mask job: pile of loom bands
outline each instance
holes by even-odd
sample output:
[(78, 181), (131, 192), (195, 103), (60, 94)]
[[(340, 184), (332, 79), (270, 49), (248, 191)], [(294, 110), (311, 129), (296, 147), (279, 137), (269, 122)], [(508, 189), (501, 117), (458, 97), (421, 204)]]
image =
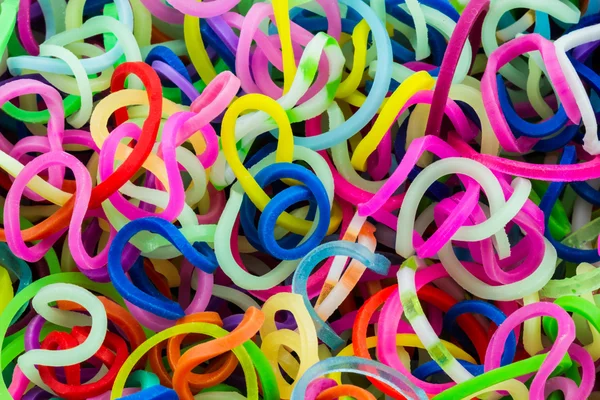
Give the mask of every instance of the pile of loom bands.
[(595, 382), (600, 363), (600, 73), (600, 0), (197, 0), (3, 0), (0, 4), (0, 366), (0, 400), (221, 400), (553, 399), (600, 399), (600, 383)]

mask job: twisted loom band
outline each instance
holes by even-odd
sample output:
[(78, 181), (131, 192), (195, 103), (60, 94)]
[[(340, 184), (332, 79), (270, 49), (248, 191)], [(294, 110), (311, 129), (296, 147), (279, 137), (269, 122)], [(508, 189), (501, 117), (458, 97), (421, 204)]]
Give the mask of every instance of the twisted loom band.
[[(244, 110), (253, 109), (258, 109), (266, 113), (275, 120), (279, 128), (279, 137), (276, 154), (276, 162), (292, 162), (294, 151), (293, 144), (294, 140), (289, 122), (283, 108), (275, 101), (268, 97), (256, 94), (249, 94), (238, 99), (228, 108), (223, 119), (221, 132), (222, 148), (228, 163), (246, 193), (259, 210), (263, 211), (269, 201), (269, 197), (257, 183), (250, 173), (243, 165), (238, 156), (235, 141), (234, 122)], [(278, 219), (282, 227), (294, 233), (305, 235), (310, 229), (312, 223), (283, 212)], [(327, 233), (335, 231), (339, 224), (339, 219), (332, 219)]]
[[(253, 307), (247, 310), (241, 323), (229, 334), (220, 338), (201, 344), (195, 346), (183, 354), (174, 372), (173, 379), (173, 386), (181, 399), (188, 400), (193, 400), (194, 398), (190, 389), (187, 377), (195, 367), (212, 358), (236, 347), (240, 347), (245, 342), (252, 339), (258, 331), (264, 320), (265, 316), (261, 311)], [(258, 390), (256, 378), (248, 382), (250, 376), (246, 375), (248, 386), (247, 387), (249, 400), (253, 398), (258, 399)], [(244, 363), (240, 360), (243, 368)], [(249, 372), (244, 368), (246, 374)]]
[[(161, 212), (157, 213), (146, 211), (128, 201), (118, 192), (113, 193), (109, 198), (114, 207), (127, 218), (131, 220), (149, 216), (161, 217), (169, 221), (175, 220), (182, 212), (185, 205), (185, 195), (184, 188), (177, 162), (175, 143), (175, 136), (185, 121), (194, 114), (181, 112), (171, 115), (163, 127), (160, 150), (166, 171), (168, 180), (167, 184), (170, 190), (168, 203)], [(134, 124), (123, 124), (115, 129), (104, 143), (100, 157), (99, 168), (99, 177), (102, 181), (113, 172), (114, 158), (104, 155), (108, 154), (114, 154), (116, 149), (114, 145), (119, 143), (122, 138), (126, 135), (138, 141), (140, 130)]]
[[(204, 323), (187, 323), (169, 328), (160, 332), (148, 339), (139, 347), (132, 352), (119, 372), (113, 386), (110, 399), (113, 400), (122, 395), (124, 386), (128, 376), (141, 357), (153, 347), (159, 343), (171, 337), (183, 334), (195, 333), (209, 335), (217, 338), (226, 336), (228, 332), (221, 329), (217, 326)], [(256, 385), (256, 374), (252, 366), (252, 361), (249, 357), (246, 347), (251, 347), (252, 342), (246, 342), (243, 346), (233, 347), (231, 350), (238, 358), (244, 369), (246, 376), (254, 379), (254, 383), (256, 390), (256, 399), (258, 394), (258, 389)], [(252, 386), (252, 381), (247, 379), (248, 387)]]
[[(141, 78), (145, 85), (150, 98), (150, 113), (144, 123), (142, 135), (130, 155), (110, 177), (93, 188), (88, 209), (96, 208), (118, 188), (128, 181), (142, 165), (144, 161), (150, 153), (155, 142), (163, 104), (160, 101), (160, 81), (150, 66), (140, 63), (124, 63), (117, 67), (113, 76), (113, 87), (122, 86), (126, 76), (132, 73)], [(73, 212), (74, 200), (72, 196), (56, 213), (33, 228), (27, 229), (21, 232), (24, 241), (31, 241), (43, 239), (67, 227)], [(6, 240), (5, 230), (0, 230), (0, 240)]]
[(484, 165), (493, 171), (513, 176), (552, 182), (561, 182), (582, 181), (599, 178), (600, 176), (600, 157), (594, 157), (591, 161), (563, 166), (557, 165), (545, 165), (531, 164), (489, 155), (479, 154), (463, 141), (454, 135), (449, 135), (448, 143), (465, 157), (472, 159)]
[(100, 268), (104, 263), (97, 264), (86, 254), (81, 240), (82, 226), (90, 196), (92, 183), (87, 170), (75, 157), (67, 153), (50, 152), (36, 158), (26, 165), (22, 172), (18, 175), (7, 195), (4, 211), (4, 219), (7, 243), (13, 252), (23, 259), (37, 262), (54, 243), (62, 233), (62, 231), (55, 233), (29, 249), (20, 236), (19, 207), (19, 200), (24, 189), (26, 182), (43, 170), (55, 165), (68, 166), (73, 172), (78, 183), (74, 197), (78, 200), (75, 205), (69, 227), (68, 239), (71, 250), (76, 262), (84, 268)]
[[(280, 179), (286, 178), (301, 182), (304, 186), (294, 186), (283, 190), (275, 195), (264, 209), (260, 217), (257, 232), (258, 240), (251, 240), (258, 243), (259, 247), (276, 258), (282, 260), (296, 260), (302, 258), (322, 241), (328, 228), (330, 216), (330, 210), (328, 194), (322, 183), (306, 168), (290, 163), (276, 163), (266, 167), (257, 173), (255, 179), (260, 186), (264, 187)], [(277, 217), (288, 207), (296, 203), (307, 200), (316, 202), (319, 214), (315, 215), (316, 221), (308, 237), (303, 238), (299, 243), (290, 243), (286, 241), (285, 244), (291, 246), (285, 246), (274, 238), (274, 231)], [(253, 221), (248, 221), (244, 226), (246, 238), (254, 228)], [(244, 206), (242, 221), (246, 220), (247, 215), (255, 215), (254, 210), (247, 210)], [(246, 232), (246, 226), (251, 226), (250, 231)]]
[(298, 381), (291, 396), (290, 400), (297, 400), (306, 399), (306, 390), (309, 383), (316, 378), (323, 375), (338, 371), (342, 372), (355, 373), (371, 377), (394, 388), (398, 392), (407, 398), (416, 399), (429, 399), (424, 391), (414, 386), (403, 376), (396, 371), (379, 362), (363, 359), (356, 357), (332, 357), (318, 363), (309, 369)]
[[(122, 307), (115, 302), (104, 296), (99, 296), (98, 298), (103, 305), (106, 311), (108, 320), (118, 326), (132, 348), (135, 349), (145, 341), (146, 336), (138, 321)], [(85, 311), (85, 309), (79, 304), (71, 302), (59, 301), (58, 305), (60, 309), (68, 311)], [(143, 358), (137, 366), (142, 368), (144, 359)]]
[(375, 149), (387, 130), (398, 116), (404, 111), (408, 102), (413, 95), (422, 90), (427, 90), (433, 88), (434, 80), (425, 72), (418, 72), (405, 81), (396, 89), (383, 108), (368, 134), (363, 139), (354, 151), (351, 161), (354, 168), (360, 171), (365, 171), (367, 159)]
[[(481, 41), (484, 49), (488, 57), (492, 55), (498, 47), (497, 40), (495, 36), (497, 24), (504, 13), (512, 9), (519, 8), (532, 9), (543, 12), (553, 17), (557, 20), (567, 23), (577, 23), (580, 16), (580, 11), (569, 1), (554, 1), (550, 2), (522, 0), (512, 0), (514, 1), (496, 2), (491, 2), (487, 16), (483, 22), (481, 34)], [(523, 60), (514, 60), (511, 64), (503, 65), (501, 73), (504, 77), (522, 89), (526, 89), (526, 76), (522, 71), (528, 70)], [(511, 43), (511, 41), (504, 44)]]
[[(92, 282), (80, 273), (62, 273), (58, 272), (46, 277), (40, 279), (34, 282), (28, 287), (16, 295), (4, 310), (2, 316), (4, 317), (0, 319), (0, 331), (4, 332), (0, 337), (0, 341), (4, 341), (6, 332), (11, 320), (21, 307), (37, 294), (41, 288), (54, 283), (66, 282), (86, 288), (90, 289), (108, 296), (123, 304), (118, 293), (112, 287), (105, 285)], [(9, 396), (3, 377), (0, 376), (0, 390), (3, 396)], [(3, 358), (3, 365), (9, 364)]]
[(415, 139), (408, 148), (402, 160), (392, 174), (378, 192), (368, 200), (358, 205), (358, 214), (365, 218), (373, 214), (379, 210), (400, 186), (406, 179), (408, 175), (423, 153), (428, 151), (441, 158), (450, 157), (458, 157), (460, 154), (455, 149), (445, 142), (433, 135)]
[[(234, 229), (236, 225), (236, 215), (239, 211), (243, 200), (242, 190), (237, 182), (232, 188), (230, 195), (215, 233), (215, 252), (220, 265), (230, 279), (239, 287), (254, 291), (253, 294), (259, 298), (264, 299), (273, 294), (282, 291), (290, 291), (290, 286), (275, 287), (293, 273), (299, 261), (285, 261), (262, 276), (256, 276), (247, 272), (240, 266), (241, 260), (235, 258), (233, 254), (233, 248), (237, 249), (237, 233)], [(303, 160), (311, 166), (327, 190), (329, 199), (333, 202), (333, 183), (330, 172), (320, 156), (316, 153), (304, 147), (294, 147), (294, 160)], [(275, 154), (271, 154), (251, 168), (252, 172), (257, 171), (275, 161)], [(335, 206), (333, 212), (334, 216), (336, 212)]]
[[(402, 232), (408, 236), (398, 235), (396, 241), (396, 251), (405, 257), (411, 256), (414, 251), (412, 230), (416, 212), (415, 200), (422, 198), (429, 183), (436, 180), (444, 174), (454, 172), (471, 178), (478, 183), (486, 194), (490, 204), (490, 218), (479, 224), (459, 227), (449, 240), (480, 241), (495, 235), (498, 254), (501, 259), (510, 255), (510, 245), (504, 229), (505, 225), (513, 219), (524, 205), (527, 199), (532, 185), (528, 181), (522, 180), (516, 181), (515, 191), (509, 199), (505, 202), (502, 188), (490, 170), (471, 160), (451, 157), (436, 162), (422, 171), (413, 182), (406, 194), (405, 201), (405, 207), (401, 208), (398, 218), (397, 232)], [(444, 239), (438, 237), (440, 243), (431, 244), (436, 249), (426, 254), (434, 254), (444, 245), (440, 242)]]
[[(94, 356), (109, 368), (108, 372), (98, 381), (86, 383), (81, 385), (63, 384), (57, 380), (54, 372), (50, 367), (40, 366), (40, 374), (45, 383), (49, 385), (53, 391), (62, 396), (74, 399), (89, 399), (90, 397), (100, 395), (109, 389), (119, 369), (127, 357), (128, 353), (127, 345), (121, 337), (111, 332), (107, 332), (103, 345), (100, 349)], [(88, 337), (89, 333), (86, 328), (74, 327), (71, 335), (77, 339), (74, 345), (83, 341)], [(117, 354), (109, 353), (109, 349)], [(49, 339), (46, 338), (45, 342)]]
[[(359, 243), (353, 243), (343, 240), (320, 245), (314, 249), (302, 259), (294, 275), (292, 283), (292, 291), (302, 296), (305, 305), (317, 329), (317, 334), (321, 340), (331, 348), (339, 348), (344, 342), (322, 318), (312, 305), (309, 299), (306, 287), (309, 276), (319, 262), (331, 256), (338, 256), (351, 257), (360, 262), (363, 266), (381, 275), (386, 274), (390, 264), (382, 255), (374, 254), (371, 250)], [(349, 277), (345, 276), (339, 284), (345, 286)], [(353, 273), (361, 273), (360, 269), (359, 271)]]
[[(18, 362), (19, 367), (27, 378), (38, 386), (48, 391), (50, 388), (41, 380), (39, 372), (34, 365), (59, 366), (78, 364), (90, 358), (100, 348), (105, 337), (107, 326), (107, 317), (103, 307), (97, 298), (85, 289), (69, 284), (58, 283), (50, 286), (43, 287), (32, 300), (32, 307), (47, 320), (56, 324), (69, 327), (80, 326), (92, 326), (92, 330), (86, 340), (74, 349), (56, 351), (38, 350), (32, 350), (19, 357)], [(47, 304), (57, 300), (67, 300), (79, 302), (87, 309), (92, 318), (72, 312), (53, 309)]]
[(194, 248), (176, 227), (163, 219), (152, 217), (148, 217), (132, 221), (123, 227), (116, 235), (110, 248), (108, 256), (108, 270), (111, 281), (117, 290), (124, 294), (124, 298), (136, 306), (162, 317), (173, 320), (182, 317), (184, 313), (180, 306), (172, 301), (147, 294), (134, 286), (126, 277), (121, 258), (125, 246), (134, 235), (141, 231), (149, 231), (164, 237), (183, 254), (193, 265), (211, 274), (217, 266), (212, 260)]
[(539, 51), (545, 63), (549, 78), (553, 84), (557, 95), (564, 107), (567, 115), (572, 122), (577, 123), (581, 116), (574, 96), (566, 83), (565, 76), (558, 61), (554, 44), (536, 34), (522, 36), (504, 44), (494, 51), (490, 56), (481, 83), (482, 94), (489, 119), (499, 122), (493, 127), (500, 143), (506, 151), (523, 153), (529, 150), (536, 142), (527, 138), (515, 139), (500, 107), (497, 85), (495, 81), (497, 71), (517, 56), (535, 50)]
[[(238, 365), (238, 360), (233, 353), (229, 352), (221, 355), (209, 367), (204, 373), (200, 374), (190, 372), (187, 377), (187, 381), (192, 389), (197, 390), (212, 387), (221, 383), (231, 375)], [(181, 335), (169, 338), (167, 346), (167, 358), (170, 366), (173, 371), (177, 370), (181, 357), (181, 345), (186, 335)], [(215, 313), (197, 313), (185, 317), (179, 320), (176, 324), (181, 324), (191, 322), (201, 322), (210, 323), (218, 326), (223, 327), (220, 317)], [(159, 369), (161, 373), (161, 383), (166, 386), (172, 387), (173, 383), (171, 377), (166, 373), (162, 359), (162, 355), (158, 345), (151, 350), (151, 355), (155, 355), (154, 370)], [(209, 318), (204, 317), (205, 314), (210, 314), (216, 322), (212, 322)]]

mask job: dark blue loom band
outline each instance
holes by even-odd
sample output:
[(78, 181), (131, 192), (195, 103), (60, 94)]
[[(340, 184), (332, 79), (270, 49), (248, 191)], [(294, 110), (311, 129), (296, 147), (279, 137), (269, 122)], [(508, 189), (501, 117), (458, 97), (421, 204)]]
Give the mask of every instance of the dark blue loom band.
[[(162, 61), (170, 66), (185, 79), (189, 82), (193, 83), (188, 71), (186, 67), (176, 54), (172, 50), (165, 46), (155, 46), (148, 54), (145, 59), (145, 63), (151, 66), (154, 61)], [(191, 105), (191, 99), (182, 91), (181, 99), (183, 105)], [(169, 81), (169, 85), (165, 86), (175, 87)]]
[(121, 258), (126, 245), (135, 234), (144, 231), (148, 231), (159, 235), (165, 238), (181, 252), (183, 256), (196, 267), (208, 273), (213, 273), (217, 266), (213, 258), (208, 258), (192, 246), (175, 226), (169, 222), (157, 217), (146, 217), (129, 222), (116, 234), (108, 253), (108, 270), (111, 281), (121, 296), (131, 303), (158, 316), (175, 321), (185, 315), (180, 305), (170, 300), (152, 296), (136, 287), (127, 277), (123, 269)]
[(83, 15), (87, 17), (88, 16), (97, 15), (101, 14), (103, 9), (105, 5), (110, 3), (113, 1), (111, 0), (86, 0), (84, 5), (83, 14)]
[(138, 258), (132, 267), (128, 272), (131, 280), (134, 285), (145, 293), (153, 297), (162, 299), (165, 301), (171, 301), (160, 292), (149, 278), (145, 272), (142, 258)]
[(235, 74), (235, 55), (228, 49), (226, 45), (221, 39), (207, 23), (200, 24), (200, 29), (202, 37), (206, 44), (214, 49), (218, 55), (225, 63), (231, 72)]
[[(321, 17), (316, 17), (308, 18), (303, 17), (299, 18), (295, 18), (294, 22), (311, 32), (326, 31), (328, 26), (327, 18)], [(415, 60), (415, 53), (393, 40), (391, 42), (393, 58), (397, 61), (403, 63)], [(349, 34), (352, 34), (357, 22), (346, 19), (342, 19), (342, 32)]]
[(511, 129), (520, 135), (532, 138), (543, 138), (557, 132), (562, 128), (567, 125), (568, 119), (562, 103), (553, 117), (545, 121), (534, 123), (526, 121), (517, 114), (509, 98), (508, 92), (501, 75), (497, 75), (497, 81), (499, 100), (503, 113)]
[[(290, 247), (286, 248), (280, 245), (273, 234), (276, 224), (277, 217), (286, 210), (285, 209), (294, 204), (307, 200), (312, 197), (319, 198), (319, 196), (315, 196), (306, 186), (295, 186), (287, 189), (272, 198), (265, 208), (259, 220), (259, 225), (258, 230), (260, 239), (267, 252), (278, 259), (283, 260), (294, 260), (302, 258), (322, 241), (326, 234), (328, 228), (330, 216), (329, 204), (325, 203), (326, 207), (318, 207), (327, 211), (320, 214), (316, 229), (306, 241), (294, 247)], [(322, 206), (320, 200), (317, 200), (318, 206)], [(325, 201), (327, 197), (325, 193)]]
[[(314, 174), (304, 167), (290, 163), (277, 163), (268, 166), (259, 172), (255, 178), (257, 182), (271, 182), (285, 178), (290, 178), (302, 182), (304, 186), (293, 186), (286, 189), (274, 196), (264, 209), (259, 219), (258, 236), (264, 249), (275, 258), (282, 260), (294, 260), (302, 258), (320, 243), (326, 235), (330, 220), (330, 209), (328, 195), (322, 183)], [(308, 200), (313, 197), (319, 211), (319, 218), (316, 229), (306, 241), (296, 247), (286, 248), (276, 241), (273, 235), (277, 218), (290, 206), (302, 201)]]
[(587, 202), (596, 206), (600, 205), (600, 192), (590, 186), (587, 182), (583, 181), (584, 182), (572, 182), (571, 186), (577, 194)]
[(160, 385), (156, 385), (145, 389), (141, 391), (127, 396), (121, 397), (116, 400), (179, 400), (177, 393), (172, 389)]
[[(424, 364), (423, 364), (412, 370), (412, 375), (418, 379), (423, 380), (427, 379), (431, 376), (444, 372), (438, 364), (434, 361), (430, 361)], [(482, 374), (483, 367), (479, 365), (473, 364), (465, 360), (457, 359), (458, 363), (462, 365), (468, 372), (475, 376)]]
[[(443, 321), (444, 328), (448, 330), (452, 336), (460, 341), (469, 342), (468, 337), (468, 333), (463, 332), (457, 322), (457, 318), (464, 314), (478, 314), (484, 316), (498, 326), (506, 320), (506, 315), (494, 305), (480, 300), (466, 300), (458, 303), (451, 307), (444, 316)], [(505, 343), (501, 363), (502, 366), (510, 364), (513, 362), (516, 352), (517, 342), (515, 334), (511, 331)]]
[[(255, 218), (257, 210), (255, 205), (251, 202), (247, 195), (244, 196), (240, 210), (240, 222), (244, 232), (244, 235), (252, 246), (256, 249), (262, 252), (266, 252), (260, 240), (258, 231), (255, 225)], [(249, 169), (265, 157), (272, 153), (276, 150), (276, 142), (271, 142), (260, 148), (245, 164), (246, 168)], [(280, 246), (287, 248), (291, 248), (297, 246), (303, 238), (301, 235), (290, 233), (279, 241)], [(306, 219), (313, 220), (316, 212), (316, 204), (312, 196), (308, 199), (310, 204)], [(256, 179), (258, 184), (263, 188), (270, 185), (276, 186), (277, 180), (270, 181), (260, 178), (264, 175), (257, 175)]]
[[(467, 336), (459, 327), (456, 319), (463, 314), (477, 314), (482, 315), (491, 320), (494, 324), (499, 325), (506, 320), (506, 315), (496, 307), (491, 304), (478, 300), (466, 300), (452, 306), (444, 316), (443, 321), (444, 328), (465, 347), (464, 344), (471, 344)], [(511, 332), (506, 341), (501, 361), (501, 366), (507, 365), (513, 362), (516, 352), (516, 347), (517, 343), (515, 333)], [(413, 371), (413, 375), (420, 379), (425, 379), (433, 375), (443, 372), (440, 366), (434, 361), (430, 361), (420, 366)], [(456, 360), (475, 376), (480, 375), (484, 372), (484, 365), (476, 365), (463, 360)]]
[(568, 57), (579, 76), (598, 94), (600, 94), (600, 76), (591, 68), (586, 65), (580, 61), (571, 56)]
[[(419, 3), (437, 10), (444, 14), (455, 22), (458, 22), (460, 15), (456, 9), (446, 0), (420, 0)], [(394, 6), (404, 4), (406, 0), (385, 0), (386, 6)], [(414, 27), (413, 23), (410, 27)]]
[(540, 140), (533, 148), (533, 150), (543, 152), (549, 152), (561, 149), (565, 146), (572, 141), (580, 142), (583, 138), (583, 134), (579, 133), (580, 127), (577, 125), (570, 125), (563, 130), (560, 134), (555, 136)]
[[(566, 182), (551, 182), (538, 207), (543, 211), (545, 218), (545, 230), (544, 235), (551, 243), (555, 248), (559, 258), (569, 262), (578, 263), (584, 262), (593, 263), (600, 261), (600, 257), (596, 249), (590, 250), (577, 249), (566, 246), (553, 238), (548, 227), (551, 209), (566, 185)], [(576, 155), (574, 146), (566, 146), (560, 160), (560, 165), (569, 165), (576, 162)]]
[[(257, 210), (255, 206), (245, 194), (240, 211), (240, 222), (243, 229), (244, 235), (252, 246), (259, 251), (263, 252), (267, 252), (263, 245), (259, 236), (259, 232), (254, 222)], [(297, 246), (301, 241), (303, 237), (297, 234), (290, 233), (277, 241), (281, 247), (290, 248)], [(309, 210), (306, 219), (309, 220), (313, 220), (316, 213), (316, 203), (313, 197), (309, 196), (306, 200), (309, 200)]]

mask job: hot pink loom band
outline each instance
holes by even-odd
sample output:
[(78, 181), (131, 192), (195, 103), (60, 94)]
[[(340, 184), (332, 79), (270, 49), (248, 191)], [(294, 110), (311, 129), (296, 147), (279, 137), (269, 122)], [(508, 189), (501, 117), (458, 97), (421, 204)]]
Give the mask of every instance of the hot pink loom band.
[(26, 165), (14, 181), (7, 195), (4, 211), (4, 219), (7, 243), (14, 254), (26, 261), (33, 262), (40, 260), (54, 243), (62, 234), (64, 230), (59, 231), (29, 248), (22, 239), (20, 225), (20, 198), (26, 185), (35, 175), (51, 166), (60, 165), (72, 170), (77, 183), (76, 187), (73, 214), (69, 223), (68, 236), (69, 246), (72, 250), (72, 254), (79, 266), (83, 266), (77, 247), (83, 248), (81, 241), (81, 230), (91, 195), (92, 182), (89, 173), (86, 168), (76, 157), (64, 152), (51, 152), (39, 156)]
[(544, 385), (553, 371), (558, 365), (569, 348), (575, 338), (575, 326), (573, 321), (567, 312), (559, 306), (553, 303), (543, 302), (536, 302), (522, 307), (511, 314), (507, 318), (498, 328), (493, 335), (488, 346), (484, 363), (484, 368), (486, 372), (500, 367), (500, 362), (504, 348), (504, 344), (508, 336), (514, 327), (529, 319), (544, 316), (549, 316), (555, 318), (558, 323), (558, 335), (556, 340), (553, 344), (546, 358), (540, 367), (531, 384), (530, 391), (530, 397), (533, 399), (542, 399), (544, 392)]
[(22, 0), (19, 6), (19, 12), (18, 10), (17, 21), (18, 35), (23, 47), (31, 56), (39, 56), (39, 46), (34, 37), (31, 27), (31, 0)]
[[(440, 224), (438, 224), (435, 232), (425, 242), (417, 231), (413, 231), (413, 245), (418, 256), (422, 258), (430, 258), (436, 255), (441, 248), (451, 239), (461, 226), (468, 220), (470, 215), (478, 204), (479, 200), (480, 186), (472, 180), (469, 180), (467, 188), (465, 192), (455, 194), (453, 197), (456, 202), (453, 202), (449, 199), (445, 199), (444, 205), (448, 205), (451, 203), (456, 206), (451, 212), (447, 214), (447, 218)], [(437, 210), (441, 203), (433, 210)]]
[[(33, 159), (28, 153), (46, 153), (51, 151), (48, 137), (44, 136), (29, 136), (19, 140), (8, 153), (13, 158), (25, 165)], [(99, 150), (91, 137), (89, 132), (74, 129), (65, 131), (63, 141), (64, 145), (71, 144), (75, 144), (84, 146), (98, 152)], [(25, 188), (23, 196), (35, 201), (41, 201), (44, 199), (35, 193), (30, 188)], [(10, 177), (11, 181), (14, 178)]]
[(505, 43), (493, 52), (488, 59), (487, 65), (481, 81), (481, 91), (486, 111), (490, 121), (494, 121), (493, 129), (501, 145), (506, 151), (523, 153), (530, 150), (538, 140), (524, 137), (516, 139), (509, 126), (500, 105), (496, 76), (497, 72), (505, 65), (517, 57), (528, 52), (539, 50), (547, 69), (549, 78), (553, 84), (557, 95), (564, 107), (567, 115), (572, 122), (578, 123), (581, 115), (557, 58), (554, 44), (536, 33), (522, 36)]
[(543, 164), (539, 165), (516, 161), (495, 156), (480, 154), (474, 150), (462, 140), (454, 135), (449, 135), (448, 143), (459, 152), (463, 155), (481, 163), (490, 169), (504, 174), (538, 180), (554, 182), (564, 182), (583, 181), (600, 178), (600, 156), (596, 156), (592, 160), (588, 162), (569, 165), (553, 165)]
[[(489, 8), (489, 0), (473, 0), (469, 1), (456, 25), (450, 38), (442, 62), (436, 84), (431, 108), (426, 129), (426, 135), (439, 135), (443, 117), (442, 111), (446, 103), (454, 75), (463, 49), (468, 38), (475, 38), (479, 41), (479, 35), (471, 35), (471, 31), (475, 28), (480, 27), (478, 22), (487, 12)], [(479, 50), (479, 43), (472, 42), (473, 51)]]
[[(350, 183), (342, 176), (339, 173), (333, 164), (326, 150), (316, 151), (323, 157), (330, 167), (334, 180), (334, 186), (336, 195), (353, 205), (356, 205), (369, 199), (373, 196), (373, 193), (366, 191), (355, 186)], [(306, 121), (305, 128), (307, 137), (318, 136), (321, 132), (321, 116), (318, 116)], [(400, 195), (392, 196), (389, 200), (383, 207), (384, 210), (391, 211), (397, 210), (400, 206), (404, 197), (404, 193)]]
[(369, 199), (358, 206), (358, 211), (359, 215), (366, 217), (371, 215), (385, 205), (396, 190), (404, 183), (413, 167), (425, 151), (429, 151), (441, 158), (452, 157), (459, 157), (460, 153), (444, 141), (434, 136), (425, 136), (414, 140), (408, 148), (403, 158), (398, 166), (378, 192)]
[[(4, 84), (0, 92), (0, 107), (5, 103), (19, 96), (30, 94), (35, 94), (41, 96), (50, 114), (50, 117), (47, 126), (47, 135), (50, 147), (52, 151), (62, 151), (62, 144), (64, 132), (64, 111), (61, 97), (58, 91), (54, 88), (39, 81), (28, 79), (21, 79)], [(48, 169), (48, 181), (51, 185), (59, 188), (62, 187), (64, 176), (64, 167), (59, 166)], [(45, 200), (40, 196), (31, 196), (35, 200), (40, 201)]]
[[(226, 109), (237, 94), (240, 88), (240, 82), (238, 78), (229, 71), (224, 71), (219, 74), (213, 79), (196, 99), (192, 103), (190, 107), (190, 111), (196, 114), (191, 117), (184, 123), (183, 128), (177, 135), (175, 146), (179, 146), (183, 143), (197, 131), (200, 130), (216, 118)], [(208, 141), (214, 140), (205, 136), (207, 151), (209, 146)]]
[(24, 375), (18, 366), (16, 366), (13, 372), (12, 380), (8, 390), (14, 400), (20, 400), (24, 394), (30, 382), (28, 378)]
[[(520, 212), (513, 220), (526, 234), (525, 238), (511, 249), (511, 254), (507, 259), (499, 260), (494, 251), (491, 239), (486, 239), (482, 241), (468, 244), (469, 248), (475, 259), (476, 255), (480, 255), (484, 270), (489, 277), (496, 282), (506, 284), (519, 281), (530, 275), (539, 265), (543, 258), (544, 241), (542, 233), (537, 228), (535, 223), (527, 214)], [(453, 197), (446, 199), (436, 205), (437, 217), (442, 212), (447, 215), (453, 215), (457, 212), (451, 204), (456, 200), (454, 195)], [(482, 222), (487, 218), (478, 204), (469, 216), (471, 222), (475, 224)], [(509, 268), (510, 266), (522, 261), (524, 261), (515, 268)], [(512, 251), (518, 247), (522, 248), (521, 251)], [(533, 249), (538, 249), (532, 254)]]
[(579, 393), (579, 389), (576, 383), (572, 380), (566, 377), (562, 376), (558, 376), (548, 379), (544, 387), (544, 399), (548, 398), (552, 392), (559, 391), (563, 393), (565, 399), (575, 399)]
[(189, 2), (185, 0), (170, 0), (169, 4), (182, 13), (200, 18), (209, 18), (221, 15), (235, 7), (239, 2), (241, 0), (215, 0), (208, 2)]
[(389, 171), (391, 165), (392, 143), (391, 131), (388, 129), (381, 141), (377, 147), (375, 157), (369, 157), (367, 165), (367, 171), (374, 180), (383, 180)]
[[(419, 379), (413, 376), (410, 370), (406, 369), (398, 356), (396, 348), (396, 335), (398, 324), (402, 316), (403, 308), (397, 291), (393, 291), (381, 310), (377, 328), (378, 344), (376, 349), (378, 359), (382, 362), (404, 374), (411, 382), (424, 390), (429, 394), (437, 394), (455, 385), (455, 383), (433, 384)], [(441, 264), (437, 263), (417, 272), (416, 277), (416, 289), (418, 290), (425, 285), (440, 278), (449, 276)]]
[[(172, 115), (164, 125), (161, 144), (163, 152), (162, 156), (167, 173), (170, 190), (169, 201), (166, 207), (160, 213), (152, 213), (139, 208), (128, 201), (117, 191), (108, 197), (115, 208), (130, 220), (151, 216), (159, 217), (171, 221), (175, 220), (181, 212), (185, 203), (185, 194), (173, 144), (176, 133), (186, 119), (194, 114), (187, 112), (181, 112)], [(138, 140), (142, 130), (136, 125), (130, 123), (120, 125), (111, 133), (103, 144), (99, 160), (99, 174), (102, 181), (113, 173), (114, 165), (114, 157), (118, 146), (121, 140), (126, 137)]]
[(581, 375), (581, 380), (578, 391), (573, 398), (588, 399), (594, 387), (596, 371), (595, 373), (595, 365), (593, 359), (589, 353), (583, 348), (579, 344), (572, 343), (568, 350), (569, 355), (571, 359), (579, 364), (582, 372)]
[(209, 124), (208, 124), (199, 129), (204, 139), (205, 145), (205, 149), (202, 153), (197, 156), (198, 159), (202, 164), (204, 168), (208, 168), (212, 166), (216, 161), (218, 157), (219, 151), (219, 139), (214, 128)]
[(166, 4), (159, 0), (141, 0), (142, 4), (149, 10), (152, 15), (161, 20), (170, 24), (180, 25), (184, 23), (184, 19), (185, 15), (175, 8), (170, 7)]

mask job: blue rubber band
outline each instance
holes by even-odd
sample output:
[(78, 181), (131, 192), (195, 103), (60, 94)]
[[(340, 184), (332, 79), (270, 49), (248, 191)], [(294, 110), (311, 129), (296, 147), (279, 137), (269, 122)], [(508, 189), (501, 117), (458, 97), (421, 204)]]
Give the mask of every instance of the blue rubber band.
[(217, 266), (214, 258), (205, 256), (203, 252), (192, 246), (178, 229), (170, 222), (157, 217), (146, 217), (129, 222), (115, 235), (108, 254), (108, 271), (111, 281), (121, 296), (126, 300), (140, 308), (166, 319), (175, 320), (184, 316), (184, 312), (179, 303), (163, 298), (152, 296), (135, 286), (127, 277), (124, 271), (121, 259), (125, 247), (131, 238), (140, 232), (147, 231), (157, 234), (165, 238), (182, 253), (182, 255), (196, 267), (208, 273), (213, 273)]
[[(585, 262), (592, 263), (600, 261), (600, 256), (597, 249), (587, 250), (572, 248), (565, 245), (554, 239), (551, 234), (548, 225), (552, 208), (554, 204), (558, 199), (560, 194), (566, 186), (566, 182), (551, 182), (547, 190), (541, 200), (539, 207), (543, 212), (545, 217), (545, 230), (544, 235), (556, 249), (558, 257), (566, 261), (577, 263)], [(564, 149), (559, 165), (569, 165), (576, 162), (576, 154), (574, 146), (569, 146)]]

